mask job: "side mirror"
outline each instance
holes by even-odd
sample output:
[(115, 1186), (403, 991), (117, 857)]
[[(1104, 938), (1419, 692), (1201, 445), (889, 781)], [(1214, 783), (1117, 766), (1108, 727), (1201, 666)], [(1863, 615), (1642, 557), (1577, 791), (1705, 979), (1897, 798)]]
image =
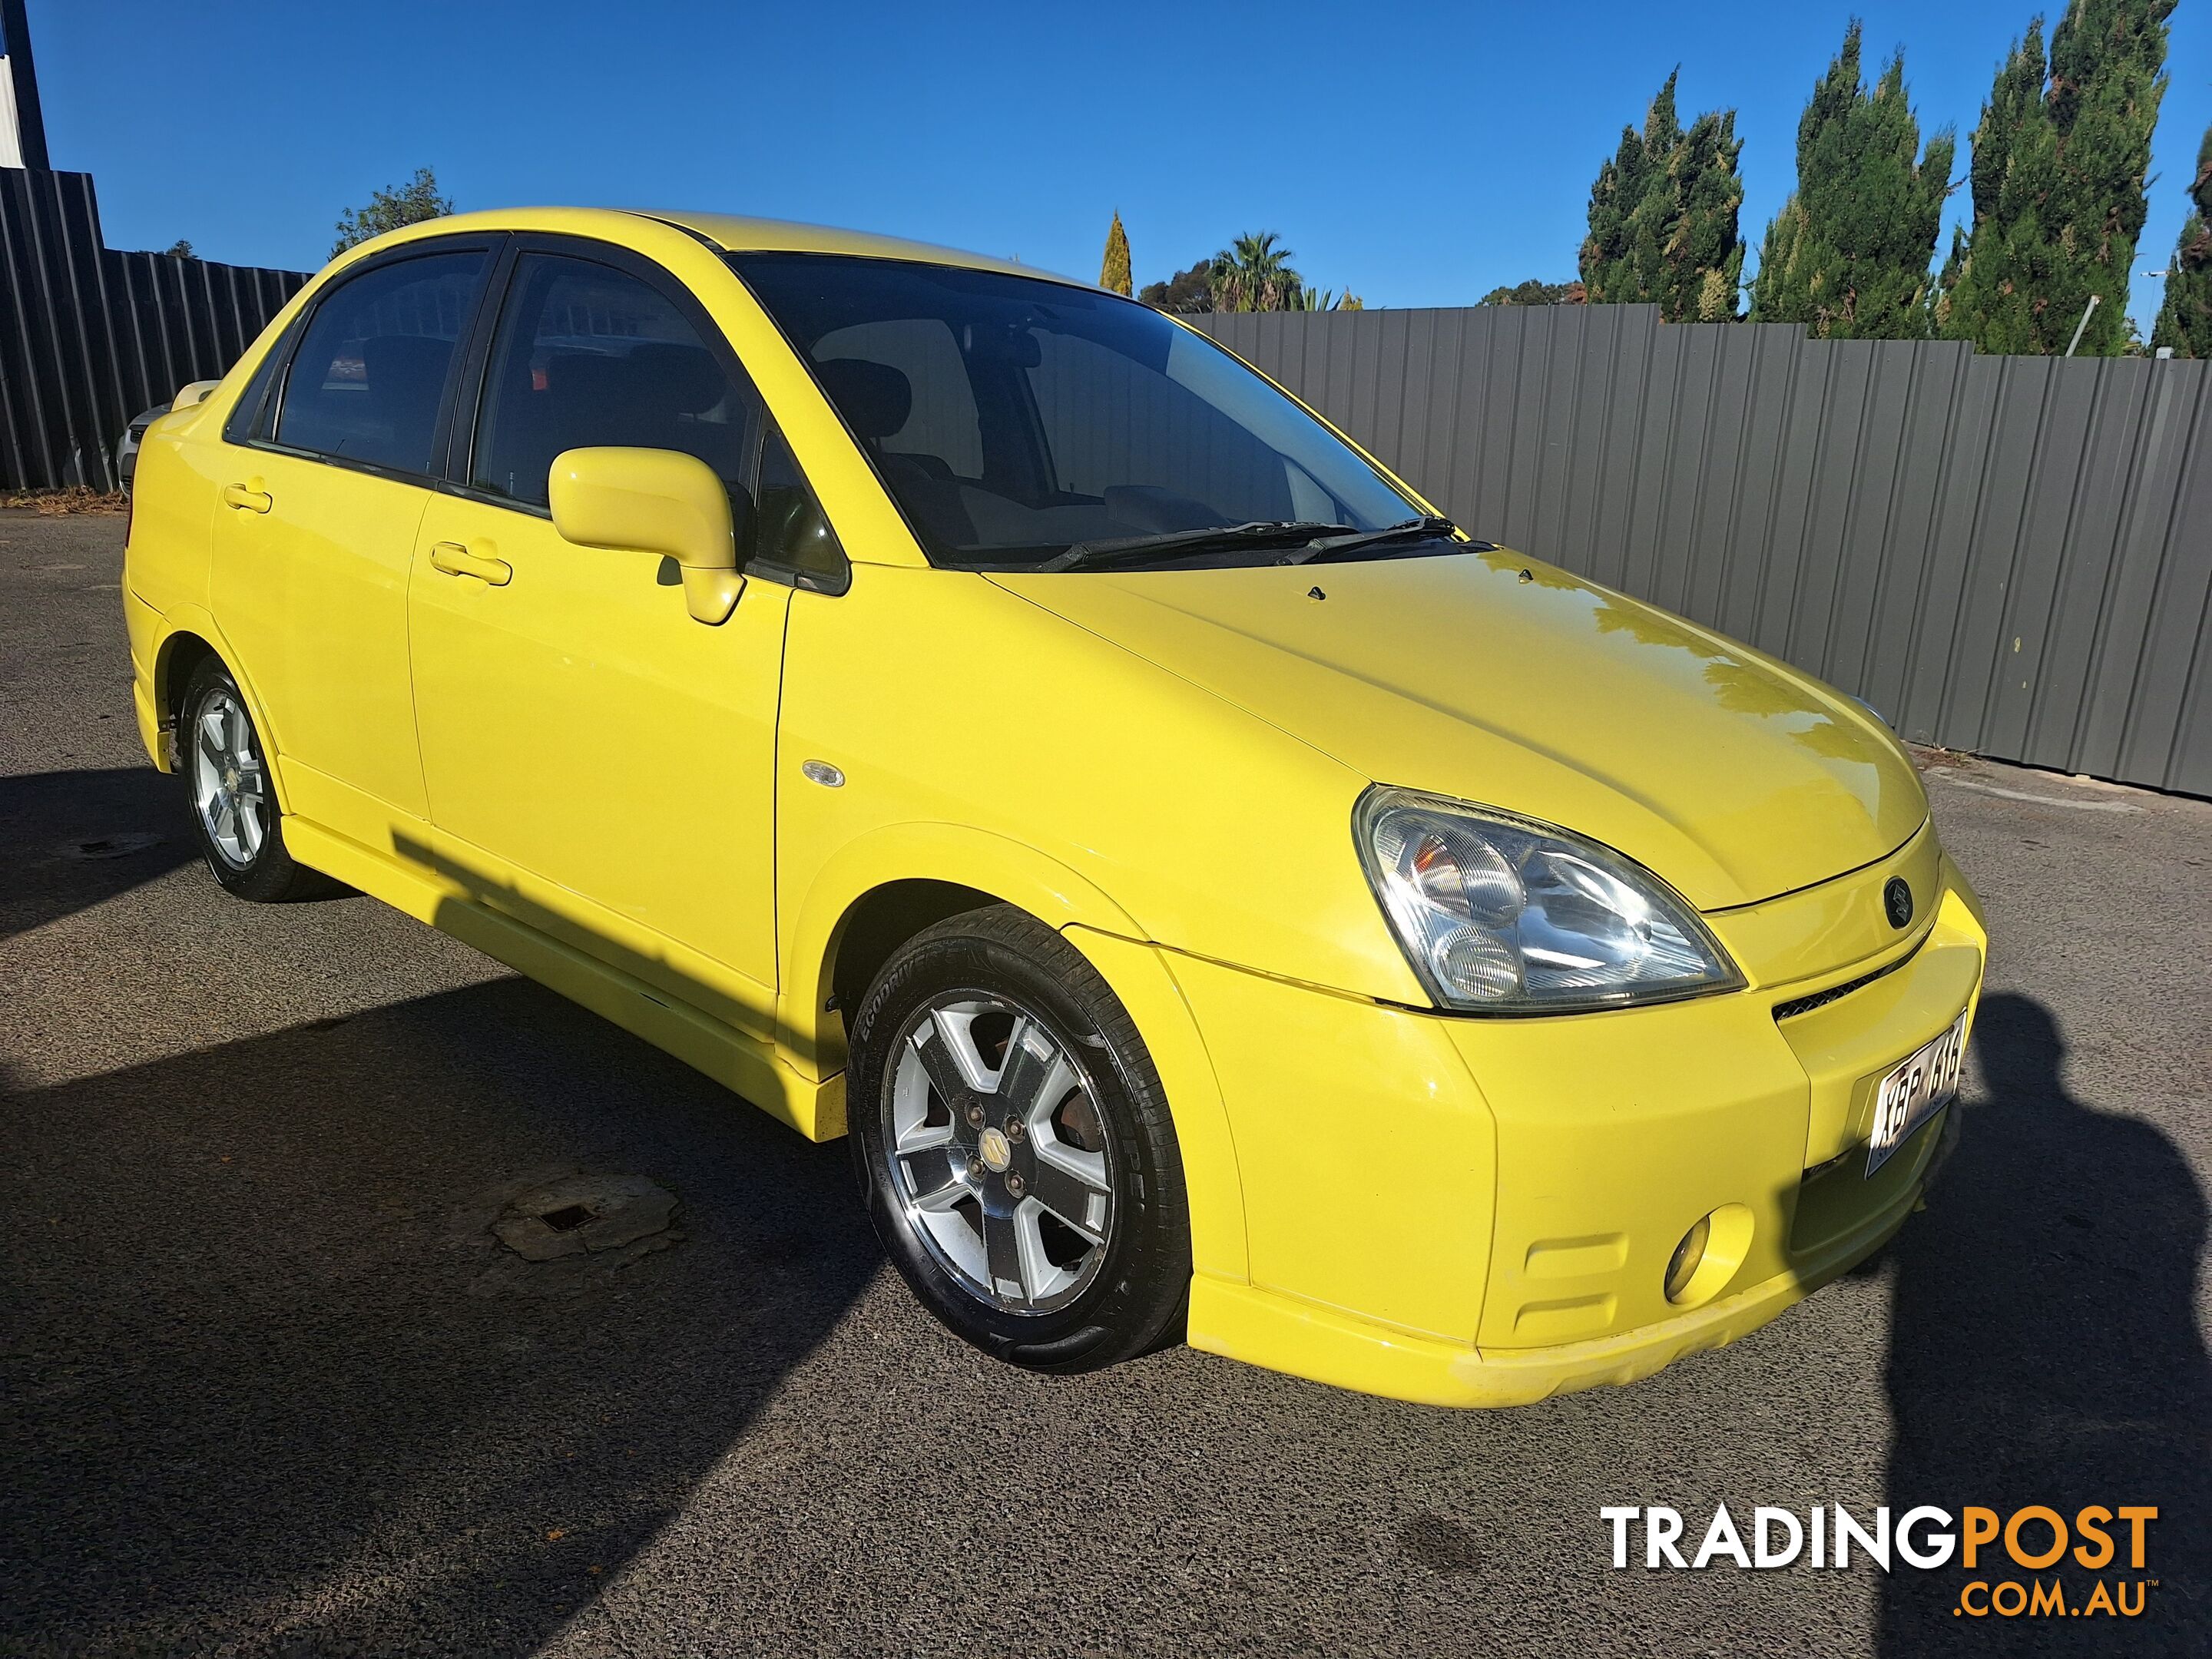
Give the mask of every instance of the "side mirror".
[(728, 489), (705, 462), (679, 451), (603, 446), (568, 450), (556, 456), (549, 472), (549, 498), (555, 528), (564, 539), (579, 545), (657, 553), (674, 560), (679, 568), (688, 610), (696, 621), (718, 626), (730, 617), (744, 588)]

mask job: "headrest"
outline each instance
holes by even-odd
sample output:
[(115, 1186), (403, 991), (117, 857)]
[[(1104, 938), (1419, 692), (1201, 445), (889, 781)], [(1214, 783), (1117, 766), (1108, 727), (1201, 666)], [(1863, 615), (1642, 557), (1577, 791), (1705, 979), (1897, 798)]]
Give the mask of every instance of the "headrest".
[(830, 398), (855, 432), (864, 441), (878, 441), (900, 431), (908, 422), (913, 405), (912, 385), (907, 374), (888, 365), (854, 358), (836, 358), (817, 363), (817, 373)]

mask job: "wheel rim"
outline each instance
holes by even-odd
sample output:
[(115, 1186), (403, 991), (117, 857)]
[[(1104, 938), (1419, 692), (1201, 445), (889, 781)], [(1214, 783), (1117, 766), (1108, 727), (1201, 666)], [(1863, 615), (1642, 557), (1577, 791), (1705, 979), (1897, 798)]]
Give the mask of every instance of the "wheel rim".
[(1089, 1288), (1104, 1266), (1115, 1223), (1114, 1170), (1092, 1079), (1069, 1044), (1030, 1010), (991, 994), (968, 989), (936, 997), (906, 1022), (888, 1063), (880, 1115), (895, 1198), (908, 1228), (968, 1294), (1003, 1313), (1035, 1316), (1064, 1308)]
[(265, 774), (247, 714), (234, 693), (218, 686), (202, 702), (191, 736), (193, 796), (199, 819), (210, 844), (227, 865), (240, 871), (251, 866), (264, 842), (268, 825)]

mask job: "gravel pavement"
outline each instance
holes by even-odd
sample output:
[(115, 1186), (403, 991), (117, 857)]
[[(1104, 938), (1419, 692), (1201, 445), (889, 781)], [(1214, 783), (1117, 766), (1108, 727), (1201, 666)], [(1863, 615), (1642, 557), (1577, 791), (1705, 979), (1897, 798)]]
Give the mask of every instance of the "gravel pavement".
[[(1451, 1413), (1360, 1396), (1179, 1349), (1095, 1376), (1046, 1380), (990, 1363), (939, 1330), (884, 1264), (854, 1194), (842, 1146), (813, 1147), (642, 1043), (366, 897), (269, 908), (228, 900), (192, 854), (181, 793), (138, 752), (117, 591), (122, 520), (0, 514), (0, 1654), (459, 1655), (866, 1654), (1218, 1655), (2176, 1653), (2212, 1650), (2212, 1381), (2202, 1272), (2212, 1157), (2212, 806), (1974, 762), (1932, 763), (1930, 790), (1948, 843), (1987, 900), (1996, 942), (1957, 1154), (1931, 1204), (1881, 1258), (1749, 1338), (1638, 1384), (1505, 1413)], [(1601, 1504), (1672, 1504), (1701, 1528), (1718, 1501), (1789, 1506), (2158, 1504), (2139, 1619), (1969, 1620), (1954, 1615), (1961, 1571), (1613, 1571)], [(680, 1201), (665, 1247), (522, 1264), (488, 1230), (526, 1188), (570, 1176), (643, 1176)]]

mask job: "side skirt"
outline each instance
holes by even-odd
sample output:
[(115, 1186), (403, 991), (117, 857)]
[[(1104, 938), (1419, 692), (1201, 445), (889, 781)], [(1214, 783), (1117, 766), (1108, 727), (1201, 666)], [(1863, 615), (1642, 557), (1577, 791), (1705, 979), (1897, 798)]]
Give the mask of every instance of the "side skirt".
[(813, 1140), (828, 1141), (845, 1133), (844, 1081), (842, 1073), (817, 1083), (804, 1077), (769, 1045), (744, 1035), (624, 973), (343, 835), (295, 816), (284, 821), (285, 842), (296, 860), (444, 932), (673, 1055)]

